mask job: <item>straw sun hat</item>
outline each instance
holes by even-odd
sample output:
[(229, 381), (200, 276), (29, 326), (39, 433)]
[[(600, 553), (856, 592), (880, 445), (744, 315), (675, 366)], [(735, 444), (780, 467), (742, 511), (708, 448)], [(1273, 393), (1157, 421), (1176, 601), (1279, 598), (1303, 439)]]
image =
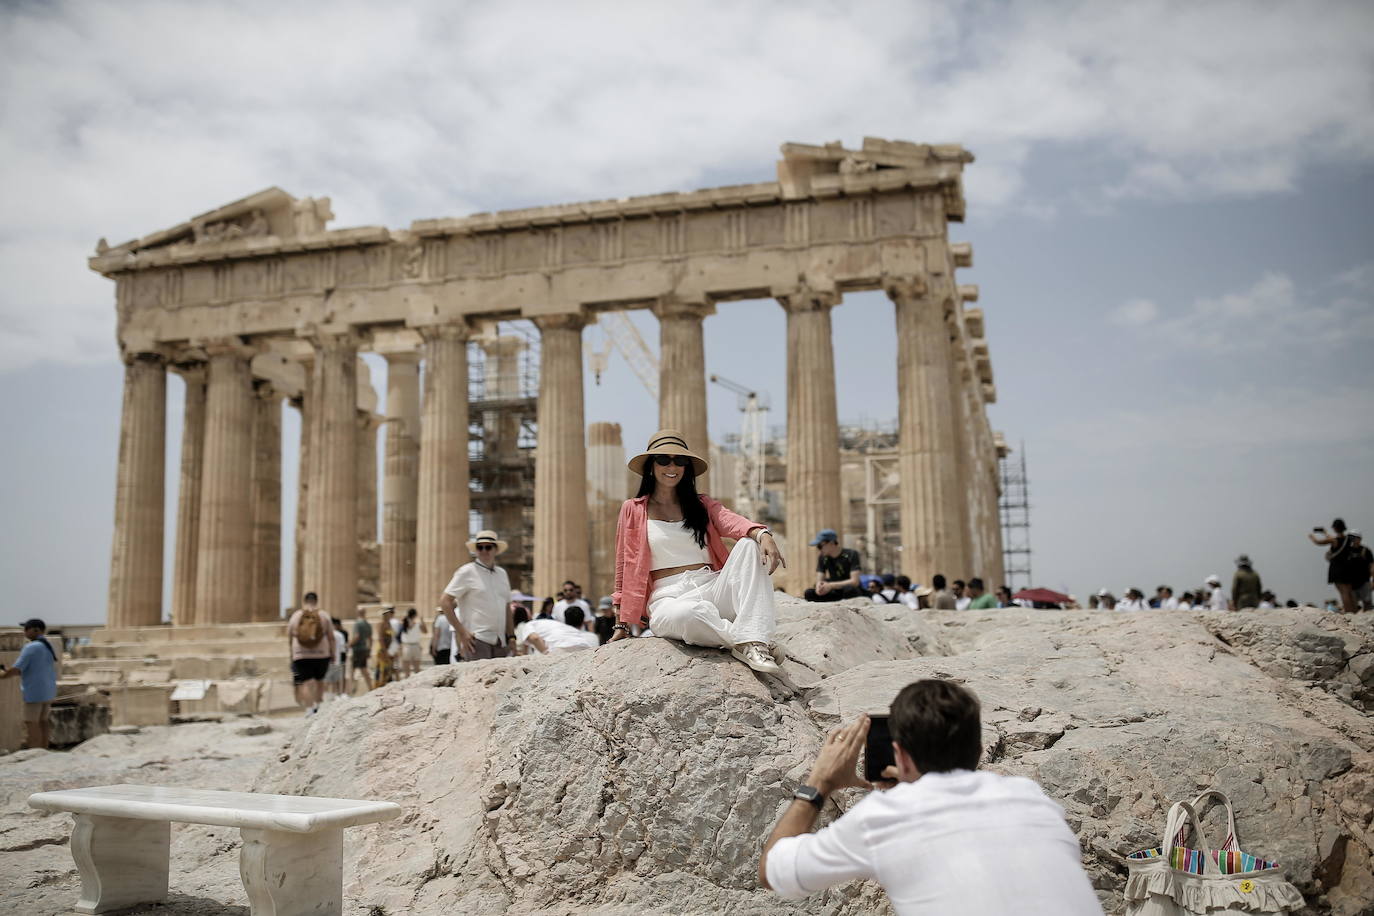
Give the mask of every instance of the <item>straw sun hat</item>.
[(680, 432), (674, 429), (666, 428), (660, 430), (650, 437), (646, 450), (628, 461), (628, 469), (637, 474), (643, 474), (647, 461), (656, 455), (676, 456), (680, 455), (690, 458), (696, 475), (700, 476), (706, 473), (709, 463), (699, 455), (690, 450)]
[(498, 538), (495, 532), (491, 530), (481, 530), (472, 539), (466, 542), (466, 547), (470, 553), (477, 553), (476, 548), (479, 543), (494, 543), (498, 554), (504, 552), (508, 547), (508, 543)]

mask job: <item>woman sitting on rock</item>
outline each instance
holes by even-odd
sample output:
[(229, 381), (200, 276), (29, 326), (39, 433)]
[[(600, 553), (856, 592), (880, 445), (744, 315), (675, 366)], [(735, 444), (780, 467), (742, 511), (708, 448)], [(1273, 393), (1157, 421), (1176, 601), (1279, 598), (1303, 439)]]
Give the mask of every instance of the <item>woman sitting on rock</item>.
[[(634, 457), (627, 466), (643, 478), (637, 496), (623, 503), (617, 525), (614, 605), (617, 621), (611, 643), (630, 636), (630, 626), (648, 622), (653, 634), (700, 646), (729, 648), (734, 656), (756, 671), (776, 674), (781, 670), (770, 653), (775, 621), (771, 575), (784, 561), (768, 528), (731, 512), (710, 496), (696, 493), (696, 478), (707, 471), (707, 461), (691, 451), (678, 431), (666, 428), (653, 435), (645, 452)], [(727, 555), (722, 537), (738, 539)]]

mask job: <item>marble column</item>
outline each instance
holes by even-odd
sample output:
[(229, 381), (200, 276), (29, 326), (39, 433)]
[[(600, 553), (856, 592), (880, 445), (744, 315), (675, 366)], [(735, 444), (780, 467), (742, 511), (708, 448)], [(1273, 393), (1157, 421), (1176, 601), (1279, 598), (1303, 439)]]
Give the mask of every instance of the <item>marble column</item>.
[(158, 354), (142, 353), (126, 356), (113, 537), (108, 598), (107, 628), (158, 626), (162, 615), (166, 410), (166, 359)]
[(311, 477), (308, 498), (308, 519), (305, 568), (306, 591), (316, 591), (322, 609), (344, 620), (353, 616), (357, 605), (358, 564), (357, 549), (357, 337), (351, 332), (318, 332), (313, 335), (314, 363), (310, 395), (311, 431)]
[(803, 288), (777, 297), (787, 314), (787, 444), (786, 523), (790, 564), (785, 579), (789, 593), (798, 594), (814, 583), (814, 549), (806, 546), (820, 528), (844, 528), (840, 482), (840, 451), (830, 310), (841, 301), (838, 293)]
[(438, 604), (439, 597), (455, 569), (471, 558), (464, 546), (469, 535), (468, 378), (467, 341), (470, 332), (465, 325), (446, 325), (421, 329), (424, 361), (422, 414), (420, 433), (415, 580), (413, 597), (419, 607), (430, 608)]
[[(491, 480), (497, 489), (522, 489), (527, 487), (525, 468), (521, 467), (522, 451), (520, 447), (521, 416), (513, 410), (487, 410), (482, 415), (484, 456), (488, 462), (496, 462), (500, 470)], [(522, 398), (520, 359), (527, 347), (526, 339), (517, 335), (504, 335), (483, 339), (485, 398), (501, 400)], [(501, 556), (501, 562), (510, 572), (513, 587), (520, 587), (518, 570), (528, 566), (529, 558), (525, 520), (526, 500), (509, 499), (483, 509), (484, 524), (508, 541), (509, 547)], [(525, 582), (523, 587), (532, 588), (532, 583)]]
[(955, 437), (954, 447), (957, 458), (955, 469), (958, 475), (957, 487), (963, 498), (959, 504), (962, 514), (959, 525), (963, 535), (964, 567), (955, 575), (966, 580), (982, 576), (982, 549), (978, 539), (977, 520), (979, 493), (976, 486), (976, 444), (968, 394), (972, 378), (972, 372), (962, 339), (951, 324), (950, 333), (952, 367), (951, 386), (951, 407)]
[(255, 403), (254, 411), (252, 485), (253, 529), (253, 580), (252, 619), (256, 621), (273, 621), (281, 618), (280, 598), (281, 578), (281, 459), (282, 455), (281, 396), (267, 381), (254, 382)]
[(378, 538), (377, 515), (377, 480), (378, 472), (377, 449), (377, 433), (381, 418), (365, 411), (358, 411), (356, 419), (358, 429), (357, 434), (358, 493), (356, 502), (357, 514), (357, 536), (360, 543), (376, 542)]
[(535, 320), (541, 331), (541, 368), (537, 418), (538, 428), (535, 474), (534, 559), (534, 593), (540, 596), (553, 594), (558, 584), (565, 579), (589, 585), (589, 545), (586, 521), (586, 465), (582, 347), (583, 315), (574, 314), (543, 317)]
[(251, 619), (253, 542), (253, 509), (251, 497), (253, 455), (254, 405), (249, 350), (234, 340), (207, 346), (208, 362), (206, 421), (196, 581), (196, 624), (203, 625), (243, 622)]
[(714, 313), (714, 306), (700, 302), (686, 302), (665, 297), (653, 308), (660, 322), (660, 385), (659, 427), (676, 429), (683, 434), (689, 446), (702, 455), (706, 455), (709, 447), (707, 418), (703, 323), (706, 316)]
[(417, 523), (420, 419), (419, 357), (417, 353), (386, 354), (387, 378), (386, 430), (383, 493), (383, 524), (381, 552), (381, 597), (384, 602), (396, 604), (415, 602), (416, 527)]
[(618, 513), (625, 498), (624, 489), (626, 461), (620, 424), (600, 422), (588, 426), (588, 473), (587, 502), (590, 542), (590, 577), (585, 591), (593, 603), (603, 595), (610, 595), (614, 588), (615, 541)]
[(180, 470), (172, 600), (172, 621), (174, 625), (191, 625), (195, 619), (195, 598), (201, 488), (205, 426), (206, 390), (206, 364), (197, 362), (181, 366), (177, 370), (185, 382), (183, 429), (180, 457)]
[(311, 436), (310, 383), (313, 372), (313, 362), (306, 362), (305, 383), (299, 396), (291, 398), (288, 403), (297, 410), (299, 423), (299, 445), (298, 449), (296, 507), (294, 531), (293, 579), (289, 602), (293, 608), (300, 606), (304, 593), (310, 589), (305, 580), (305, 563), (309, 501), (309, 480), (312, 473), (310, 440)]
[(901, 521), (904, 572), (916, 582), (929, 584), (934, 573), (943, 573), (951, 580), (960, 577), (965, 566), (961, 503), (963, 495), (958, 486), (955, 420), (951, 408), (951, 352), (945, 315), (954, 306), (951, 298), (933, 293), (921, 278), (909, 278), (890, 281), (885, 289), (895, 308), (898, 351), (899, 464)]

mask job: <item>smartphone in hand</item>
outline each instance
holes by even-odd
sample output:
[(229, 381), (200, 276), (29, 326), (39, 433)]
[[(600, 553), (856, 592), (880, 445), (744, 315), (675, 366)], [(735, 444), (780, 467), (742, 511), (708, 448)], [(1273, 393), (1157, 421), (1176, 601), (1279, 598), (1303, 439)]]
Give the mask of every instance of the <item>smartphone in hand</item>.
[(882, 775), (886, 767), (895, 766), (895, 759), (892, 747), (892, 740), (889, 728), (889, 717), (885, 715), (871, 715), (864, 755), (864, 779), (871, 784), (887, 778)]

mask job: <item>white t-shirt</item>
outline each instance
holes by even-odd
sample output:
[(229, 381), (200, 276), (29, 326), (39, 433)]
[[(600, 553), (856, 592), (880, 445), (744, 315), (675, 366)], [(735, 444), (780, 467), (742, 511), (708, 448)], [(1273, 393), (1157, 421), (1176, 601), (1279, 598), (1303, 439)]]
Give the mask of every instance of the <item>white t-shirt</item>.
[(571, 601), (560, 599), (554, 603), (551, 613), (553, 619), (561, 623), (566, 623), (565, 616), (565, 612), (568, 607), (575, 605), (581, 607), (584, 613), (584, 625), (591, 619), (592, 615), (590, 604), (584, 599), (574, 599)]
[(1267, 600), (1263, 600), (1258, 604), (1257, 609), (1275, 609), (1275, 604)]
[(507, 573), (502, 567), (488, 568), (475, 560), (458, 568), (444, 592), (455, 599), (459, 621), (478, 639), (493, 645), (504, 645), (507, 613), (511, 590)]
[(524, 644), (531, 633), (537, 634), (544, 642), (549, 652), (564, 650), (580, 650), (597, 648), (600, 644), (598, 637), (594, 634), (551, 619), (536, 619), (516, 626), (516, 636), (517, 642)]
[(1150, 609), (1143, 599), (1123, 599), (1116, 604), (1115, 611), (1140, 611)]
[(1179, 602), (1177, 598), (1171, 596), (1171, 597), (1161, 600), (1160, 609), (1165, 610), (1175, 610), (1179, 609)]
[(795, 901), (826, 887), (856, 879), (875, 879), (884, 887), (897, 916), (1004, 916), (1011, 913), (1102, 916), (1102, 909), (1083, 870), (1079, 843), (1065, 822), (1062, 809), (1030, 779), (977, 771), (926, 774), (916, 781), (869, 794), (836, 821), (816, 833), (781, 839), (767, 854), (766, 873), (769, 885), (781, 896)]
[(956, 610), (967, 610), (972, 602), (972, 598), (966, 596), (956, 599), (955, 606)]
[(436, 619), (434, 625), (436, 651), (452, 650), (452, 642), (453, 630), (446, 617), (441, 613)]
[(400, 642), (405, 645), (420, 645), (423, 638), (419, 622), (417, 617), (416, 623), (408, 629), (402, 630), (400, 634)]
[(1209, 600), (1209, 608), (1212, 610), (1229, 610), (1230, 606), (1230, 601), (1228, 593), (1222, 587), (1218, 586), (1212, 589)]
[[(874, 604), (903, 604), (902, 596), (893, 588), (884, 588), (878, 593), (871, 596), (871, 599)], [(889, 602), (888, 598), (894, 599)]]

